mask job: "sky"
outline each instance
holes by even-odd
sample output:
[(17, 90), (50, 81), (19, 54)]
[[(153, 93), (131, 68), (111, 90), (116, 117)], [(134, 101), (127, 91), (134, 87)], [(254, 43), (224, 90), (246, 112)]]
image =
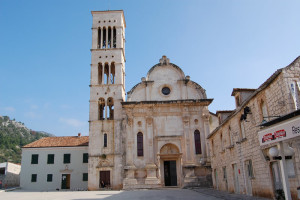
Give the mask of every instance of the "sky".
[(126, 25), (126, 65), (126, 88), (127, 92), (144, 77), (152, 66), (158, 63), (160, 58), (165, 55), (169, 58), (171, 63), (178, 65), (182, 70), (205, 89), (208, 97), (215, 99), (209, 107), (210, 112), (218, 110), (227, 110), (235, 108), (234, 99), (231, 94), (233, 88), (257, 88), (278, 69), (287, 66), (300, 55), (300, 1), (257, 0), (161, 0), (79, 0), (0, 0), (0, 115), (6, 115), (15, 120), (23, 122), (28, 127), (37, 131), (44, 131), (59, 136), (71, 136), (80, 133), (88, 136), (90, 73), (92, 33), (92, 18), (91, 11), (114, 10), (124, 10)]

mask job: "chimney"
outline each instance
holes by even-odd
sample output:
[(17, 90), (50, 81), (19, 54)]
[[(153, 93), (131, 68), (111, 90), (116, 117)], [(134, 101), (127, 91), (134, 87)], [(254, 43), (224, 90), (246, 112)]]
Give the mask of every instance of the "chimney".
[(81, 137), (81, 133), (78, 133), (78, 137)]

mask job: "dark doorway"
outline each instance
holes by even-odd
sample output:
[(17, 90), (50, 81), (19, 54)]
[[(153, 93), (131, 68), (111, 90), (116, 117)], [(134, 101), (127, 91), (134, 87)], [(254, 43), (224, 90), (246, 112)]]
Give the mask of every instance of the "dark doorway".
[(177, 178), (176, 165), (176, 161), (164, 161), (164, 174), (165, 182), (165, 186), (177, 186)]
[(62, 174), (62, 176), (61, 189), (70, 189), (70, 174)]
[(100, 171), (100, 176), (99, 187), (102, 188), (106, 187), (110, 187), (110, 171)]

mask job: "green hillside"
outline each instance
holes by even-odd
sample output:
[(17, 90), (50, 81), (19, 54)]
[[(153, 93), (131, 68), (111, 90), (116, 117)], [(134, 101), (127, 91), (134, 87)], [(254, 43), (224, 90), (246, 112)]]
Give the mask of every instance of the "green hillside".
[(12, 120), (7, 116), (0, 116), (0, 163), (3, 162), (7, 162), (7, 161), (15, 163), (21, 163), (21, 147), (27, 144), (37, 140), (43, 137), (44, 137), (54, 136), (50, 134), (45, 132), (35, 131), (32, 130), (27, 128), (24, 124), (25, 123), (15, 121), (14, 119)]

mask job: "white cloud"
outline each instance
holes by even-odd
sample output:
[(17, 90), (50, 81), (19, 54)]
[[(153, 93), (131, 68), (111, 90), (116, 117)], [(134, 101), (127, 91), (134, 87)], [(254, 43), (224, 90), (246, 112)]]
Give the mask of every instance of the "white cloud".
[(5, 107), (4, 110), (10, 112), (14, 112), (15, 110), (15, 108), (13, 107)]
[(87, 123), (76, 119), (68, 118), (60, 118), (59, 121), (68, 125), (75, 127), (80, 127), (85, 125)]

